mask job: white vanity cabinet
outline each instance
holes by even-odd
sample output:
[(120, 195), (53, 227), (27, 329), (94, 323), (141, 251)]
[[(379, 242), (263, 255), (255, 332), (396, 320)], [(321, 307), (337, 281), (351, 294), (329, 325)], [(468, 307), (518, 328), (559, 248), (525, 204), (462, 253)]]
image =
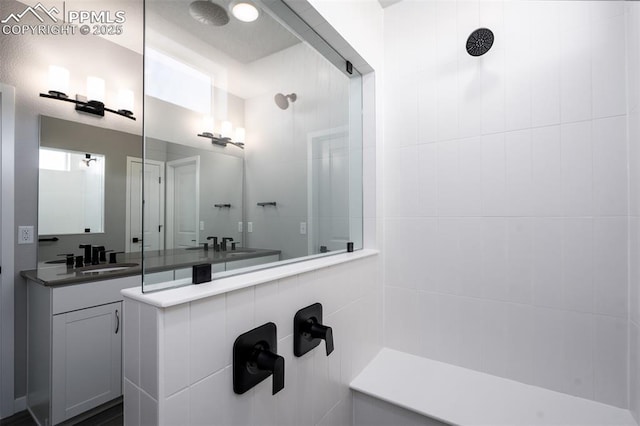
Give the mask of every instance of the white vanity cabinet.
[(52, 393), (52, 418), (54, 424), (77, 415), (120, 396), (122, 391), (122, 301), (54, 315), (52, 327), (52, 389), (57, 390)]
[(28, 377), (27, 406), (40, 425), (55, 425), (119, 397), (122, 395), (122, 338), (123, 322), (121, 290), (125, 288), (140, 287), (140, 275), (115, 279), (96, 281), (64, 286), (46, 286), (40, 283), (28, 280)]

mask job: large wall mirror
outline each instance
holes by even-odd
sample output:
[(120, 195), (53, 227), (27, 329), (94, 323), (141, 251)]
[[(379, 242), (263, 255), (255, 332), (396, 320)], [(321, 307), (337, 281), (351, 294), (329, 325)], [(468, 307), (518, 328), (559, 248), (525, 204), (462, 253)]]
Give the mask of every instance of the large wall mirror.
[[(362, 248), (362, 142), (361, 123), (362, 83), (357, 71), (347, 72), (345, 62), (280, 0), (258, 4), (255, 21), (234, 15), (231, 1), (223, 0), (200, 7), (205, 2), (147, 1), (145, 25), (145, 166), (150, 182), (163, 175), (165, 184), (156, 195), (148, 194), (145, 215), (149, 224), (144, 236), (144, 292), (161, 288), (163, 280), (185, 278), (176, 285), (190, 283), (190, 269), (156, 270), (168, 257), (213, 264), (214, 277), (303, 258), (343, 252), (349, 241)], [(205, 149), (209, 155), (196, 155), (194, 151)], [(179, 149), (164, 149), (172, 143)], [(314, 36), (313, 46), (306, 41)]]
[(132, 209), (126, 196), (128, 181), (127, 158), (135, 158), (142, 162), (142, 136), (46, 116), (40, 116), (40, 124), (38, 234), (39, 239), (38, 252), (39, 264), (58, 262), (64, 263), (65, 259), (58, 255), (66, 253), (81, 253), (79, 245), (90, 244), (118, 252), (130, 251), (126, 244), (126, 219)]

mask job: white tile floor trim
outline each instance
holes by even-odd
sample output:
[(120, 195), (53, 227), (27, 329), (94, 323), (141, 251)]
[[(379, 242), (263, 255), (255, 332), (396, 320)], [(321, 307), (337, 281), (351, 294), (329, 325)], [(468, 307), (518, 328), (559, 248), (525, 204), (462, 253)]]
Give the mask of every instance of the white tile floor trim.
[(579, 425), (583, 426), (622, 425), (637, 426), (629, 411), (623, 409), (483, 373), (389, 349), (385, 347), (352, 382), (349, 388), (420, 414), (455, 425), (507, 425), (511, 426), (524, 425)]
[(197, 300), (280, 279), (371, 256), (378, 255), (378, 250), (365, 249), (348, 253), (344, 253), (295, 263), (219, 279), (215, 279), (207, 284), (192, 285), (145, 294), (140, 287), (126, 289), (121, 292), (124, 296), (159, 308), (165, 308), (191, 302)]

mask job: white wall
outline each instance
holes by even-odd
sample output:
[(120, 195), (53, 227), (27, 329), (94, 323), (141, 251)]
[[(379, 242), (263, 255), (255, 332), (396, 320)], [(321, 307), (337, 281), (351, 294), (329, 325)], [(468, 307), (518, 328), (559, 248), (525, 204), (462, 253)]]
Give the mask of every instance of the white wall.
[[(624, 2), (590, 2), (404, 1), (385, 9), (385, 248), (385, 346), (622, 407), (627, 407), (627, 160), (625, 82), (625, 25)], [(492, 29), (497, 39), (489, 54), (475, 59), (465, 52), (466, 37), (482, 25)]]
[(629, 246), (629, 362), (630, 369), (629, 374), (629, 407), (637, 422), (640, 422), (640, 4), (631, 2), (625, 5), (626, 15), (627, 49), (627, 75), (628, 79), (627, 100), (628, 109), (629, 189), (629, 233), (630, 237)]
[[(0, 35), (0, 50), (2, 57), (0, 64), (0, 82), (16, 87), (15, 168), (16, 195), (15, 202), (16, 225), (37, 225), (37, 196), (39, 123), (38, 118), (40, 114), (102, 127), (119, 129), (129, 133), (141, 134), (142, 66), (142, 56), (98, 37), (78, 35), (74, 36), (33, 36)], [(63, 66), (71, 71), (70, 92), (84, 94), (88, 75), (102, 76), (106, 82), (106, 105), (113, 106), (119, 88), (128, 88), (134, 91), (135, 97), (134, 113), (139, 120), (133, 121), (108, 113), (104, 118), (76, 113), (72, 104), (65, 103), (38, 97), (39, 93), (47, 91), (48, 66), (52, 64)], [(26, 287), (23, 279), (18, 276), (19, 271), (35, 268), (37, 259), (37, 245), (15, 245), (15, 396), (19, 397), (25, 394), (26, 378)], [(126, 10), (127, 16), (137, 15), (142, 9), (142, 2), (118, 2), (117, 8)], [(142, 41), (142, 28), (124, 24), (129, 37), (141, 47)], [(2, 0), (2, 12), (24, 10), (25, 5), (11, 0)], [(113, 10), (117, 5), (92, 1), (90, 10)], [(68, 1), (67, 6), (72, 7)]]
[[(125, 396), (124, 418), (127, 425), (147, 424), (176, 425), (345, 425), (352, 423), (352, 400), (348, 385), (381, 347), (382, 292), (379, 257), (375, 256), (164, 309), (160, 309), (125, 298), (124, 354)], [(243, 395), (235, 395), (232, 386), (232, 347), (237, 336), (267, 322), (273, 322), (277, 325), (278, 354), (285, 358), (285, 388), (274, 396), (271, 392), (272, 378), (267, 379)], [(335, 351), (327, 358), (323, 344), (298, 359), (293, 354), (293, 316), (298, 310), (316, 302), (323, 303), (323, 322), (333, 328)]]

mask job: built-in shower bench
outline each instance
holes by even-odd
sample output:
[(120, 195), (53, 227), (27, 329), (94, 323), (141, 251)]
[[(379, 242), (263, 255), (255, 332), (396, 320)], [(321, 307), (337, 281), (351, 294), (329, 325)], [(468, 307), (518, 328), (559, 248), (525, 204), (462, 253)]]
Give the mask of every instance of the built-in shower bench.
[(525, 425), (578, 425), (582, 426), (623, 425), (636, 426), (629, 411), (600, 403), (440, 362), (384, 348), (352, 382), (350, 386), (354, 392), (354, 417), (356, 426), (397, 425), (439, 425), (443, 424), (508, 426)]

